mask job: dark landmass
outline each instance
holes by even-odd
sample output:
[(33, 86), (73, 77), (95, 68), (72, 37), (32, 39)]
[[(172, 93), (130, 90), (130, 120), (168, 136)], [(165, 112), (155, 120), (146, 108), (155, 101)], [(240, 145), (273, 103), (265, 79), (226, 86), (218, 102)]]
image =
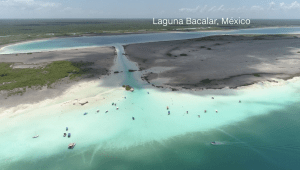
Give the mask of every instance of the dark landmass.
[[(138, 63), (139, 69), (144, 71), (142, 78), (155, 86), (162, 86), (171, 88), (174, 90), (183, 89), (217, 89), (226, 87), (233, 88), (250, 85), (257, 82), (266, 81), (273, 81), (274, 78), (287, 80), (296, 76), (300, 76), (300, 54), (298, 53), (300, 48), (300, 35), (233, 35), (215, 36), (186, 40), (147, 43), (127, 45), (125, 49), (129, 59)], [(155, 69), (157, 68), (169, 68), (169, 70)], [(150, 68), (152, 71), (148, 71)]]

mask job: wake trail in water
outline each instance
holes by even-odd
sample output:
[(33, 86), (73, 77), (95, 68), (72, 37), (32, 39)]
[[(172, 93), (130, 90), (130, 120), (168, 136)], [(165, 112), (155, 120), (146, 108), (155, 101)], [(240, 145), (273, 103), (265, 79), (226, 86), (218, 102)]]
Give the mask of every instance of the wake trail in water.
[(258, 150), (254, 148), (246, 143), (242, 141), (236, 137), (228, 133), (223, 130), (219, 129), (216, 129), (231, 137), (235, 139), (240, 142), (244, 143), (244, 147), (245, 145), (246, 147), (251, 149), (253, 151), (257, 153), (267, 160), (271, 163), (277, 166), (281, 166), (273, 160), (271, 159), (267, 156), (262, 153)]
[(95, 155), (102, 147), (101, 145), (96, 148), (94, 150), (92, 154), (91, 160), (90, 163), (90, 167), (92, 163)]

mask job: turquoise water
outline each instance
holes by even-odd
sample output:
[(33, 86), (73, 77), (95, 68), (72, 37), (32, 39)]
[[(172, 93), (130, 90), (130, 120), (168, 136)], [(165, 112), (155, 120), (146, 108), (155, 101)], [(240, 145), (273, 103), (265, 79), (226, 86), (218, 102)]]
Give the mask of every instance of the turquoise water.
[(42, 51), (47, 51), (56, 49), (75, 48), (95, 46), (109, 46), (113, 45), (117, 43), (122, 44), (128, 44), (149, 42), (164, 41), (197, 38), (211, 35), (230, 34), (281, 34), (296, 33), (300, 33), (300, 27), (291, 27), (289, 28), (275, 28), (253, 29), (244, 29), (232, 31), (221, 31), (201, 32), (179, 33), (166, 33), (144, 34), (123, 35), (111, 36), (101, 36), (89, 37), (63, 38), (55, 39), (44, 41), (38, 41), (26, 43), (19, 44), (5, 47), (1, 50), (0, 49), (0, 54), (15, 53), (22, 53)]
[[(120, 44), (114, 43), (118, 53), (118, 57), (115, 65), (112, 70), (123, 70), (123, 73), (115, 74), (105, 78), (94, 91), (87, 89), (86, 96), (105, 92), (101, 87), (106, 87), (124, 84), (131, 84), (135, 89), (134, 93), (115, 90), (104, 97), (116, 96), (105, 103), (97, 102), (75, 109), (65, 110), (55, 109), (54, 103), (37, 106), (17, 115), (2, 117), (0, 131), (0, 168), (9, 170), (20, 169), (75, 169), (167, 169), (259, 169), (298, 169), (300, 165), (299, 161), (300, 155), (299, 133), (300, 119), (299, 113), (300, 87), (300, 81), (290, 81), (281, 86), (271, 86), (259, 84), (251, 88), (234, 90), (225, 89), (219, 90), (208, 90), (196, 92), (185, 91), (181, 92), (174, 92), (164, 89), (157, 89), (140, 80), (140, 72), (128, 73), (128, 69), (136, 69), (135, 64), (129, 61), (122, 54), (124, 50)], [(72, 134), (72, 138), (62, 138), (66, 125)], [(73, 150), (69, 150), (65, 147), (71, 142), (78, 143)], [(215, 146), (210, 145), (210, 141), (217, 141), (222, 144)], [(171, 116), (167, 114), (166, 106), (170, 107)], [(56, 104), (64, 103), (64, 99), (56, 100)], [(111, 102), (116, 102), (119, 110), (112, 106)], [(36, 134), (40, 134), (39, 138), (31, 139)], [(40, 41), (39, 49), (45, 49)], [(100, 109), (100, 113), (95, 113), (96, 109)], [(20, 47), (14, 46), (15, 50), (24, 47)], [(88, 115), (82, 116), (87, 111)], [(48, 41), (44, 45), (48, 47)], [(239, 99), (243, 103), (238, 103)], [(106, 114), (105, 110), (110, 110)], [(134, 116), (135, 120), (130, 119)]]

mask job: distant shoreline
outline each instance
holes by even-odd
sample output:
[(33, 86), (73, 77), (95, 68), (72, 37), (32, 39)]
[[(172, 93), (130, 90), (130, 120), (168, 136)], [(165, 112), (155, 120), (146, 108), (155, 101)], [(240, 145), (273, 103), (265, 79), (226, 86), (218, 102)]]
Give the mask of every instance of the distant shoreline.
[[(183, 30), (165, 31), (153, 31), (137, 32), (119, 33), (101, 33), (83, 34), (79, 35), (61, 36), (56, 36), (48, 38), (40, 38), (29, 40), (21, 41), (13, 43), (3, 44), (5, 45), (0, 45), (0, 52), (6, 47), (18, 44), (33, 42), (41, 41), (45, 41), (54, 39), (65, 38), (87, 37), (102, 36), (112, 36), (123, 35), (142, 34), (146, 34), (165, 33), (178, 33), (197, 32), (212, 32), (231, 31), (239, 30), (256, 29), (275, 28), (284, 28), (286, 27), (277, 26), (273, 26), (271, 27), (261, 27), (251, 28), (233, 29), (229, 29), (211, 30), (201, 30), (193, 29)], [(291, 27), (287, 27), (285, 28), (289, 28)], [(294, 27), (293, 25), (292, 27)]]

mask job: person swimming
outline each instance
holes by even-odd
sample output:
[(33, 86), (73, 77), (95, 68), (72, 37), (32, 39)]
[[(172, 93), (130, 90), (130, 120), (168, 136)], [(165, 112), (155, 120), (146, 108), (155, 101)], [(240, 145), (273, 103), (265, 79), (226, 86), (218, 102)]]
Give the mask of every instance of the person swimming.
[(204, 110), (205, 113), (208, 111)]
[(136, 120), (134, 119), (136, 118), (132, 117), (133, 120)]

